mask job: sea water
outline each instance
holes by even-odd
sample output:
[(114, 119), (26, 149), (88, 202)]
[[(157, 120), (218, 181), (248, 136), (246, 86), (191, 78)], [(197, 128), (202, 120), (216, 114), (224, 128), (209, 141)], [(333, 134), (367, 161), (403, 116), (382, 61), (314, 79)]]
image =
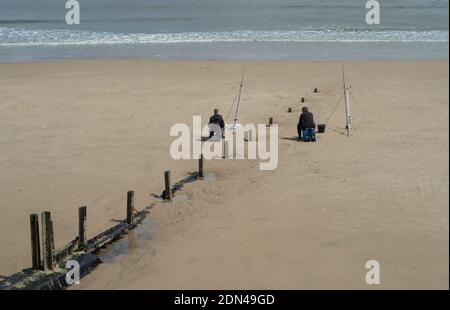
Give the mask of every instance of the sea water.
[(358, 59), (448, 59), (448, 0), (397, 0), (381, 1), (380, 25), (366, 24), (366, 0), (139, 0), (79, 0), (81, 11), (80, 25), (67, 25), (65, 19), (66, 11), (65, 0), (0, 0), (0, 61), (25, 61), (72, 58), (127, 58), (192, 59), (321, 60)]

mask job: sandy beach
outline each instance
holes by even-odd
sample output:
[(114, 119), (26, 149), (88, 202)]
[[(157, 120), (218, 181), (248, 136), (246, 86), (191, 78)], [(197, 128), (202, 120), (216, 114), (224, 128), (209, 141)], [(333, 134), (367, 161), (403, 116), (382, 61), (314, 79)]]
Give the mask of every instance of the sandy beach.
[[(275, 171), (259, 171), (259, 160), (214, 160), (205, 162), (205, 170), (216, 178), (187, 184), (179, 194), (184, 198), (172, 203), (156, 203), (147, 221), (133, 236), (135, 240), (121, 254), (102, 264), (73, 289), (449, 289), (449, 89), (448, 60), (412, 61), (344, 61), (348, 81), (352, 88), (353, 130), (350, 139), (344, 135), (344, 106), (339, 107), (316, 143), (295, 142), (297, 121), (302, 105), (307, 105), (315, 115), (317, 123), (324, 123), (342, 95), (341, 62), (301, 62), (105, 60), (68, 60), (28, 63), (0, 64), (0, 276), (4, 277), (30, 266), (29, 214), (52, 211), (57, 249), (77, 236), (78, 207), (88, 205), (88, 237), (92, 237), (125, 217), (126, 191), (134, 190), (137, 210), (156, 201), (150, 196), (163, 190), (163, 170), (171, 170), (173, 181), (179, 180), (197, 169), (197, 160), (172, 160), (169, 153), (171, 126), (176, 123), (192, 124), (192, 115), (201, 115), (205, 124), (216, 106), (225, 117), (231, 107), (244, 67), (246, 75), (241, 111), (241, 123), (266, 123), (271, 116), (279, 127), (279, 165)], [(373, 258), (381, 263), (381, 285), (367, 286), (365, 263)], [(301, 97), (306, 97), (306, 104), (298, 102)]]

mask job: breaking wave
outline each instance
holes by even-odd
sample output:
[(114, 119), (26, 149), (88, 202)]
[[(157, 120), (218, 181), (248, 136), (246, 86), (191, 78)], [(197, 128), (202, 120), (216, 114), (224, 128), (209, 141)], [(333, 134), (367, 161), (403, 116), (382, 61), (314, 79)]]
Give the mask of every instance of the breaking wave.
[(146, 33), (119, 33), (76, 30), (33, 30), (15, 27), (0, 27), (0, 46), (47, 46), (70, 45), (106, 45), (129, 44), (159, 44), (182, 43), (227, 42), (449, 42), (449, 31), (440, 30), (335, 30), (311, 30), (289, 31), (243, 31), (221, 32), (201, 32), (167, 33), (150, 34)]

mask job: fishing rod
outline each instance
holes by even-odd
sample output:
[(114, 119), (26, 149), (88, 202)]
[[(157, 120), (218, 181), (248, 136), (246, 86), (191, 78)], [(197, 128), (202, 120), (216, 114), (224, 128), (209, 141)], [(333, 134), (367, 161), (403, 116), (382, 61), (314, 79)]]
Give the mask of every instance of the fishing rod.
[(234, 128), (236, 125), (238, 120), (238, 116), (240, 107), (240, 101), (242, 92), (243, 84), (244, 80), (245, 70), (243, 70), (242, 77), (238, 93), (237, 104), (237, 106), (234, 119)]
[(346, 84), (345, 74), (344, 65), (342, 65), (343, 88), (345, 102), (346, 124), (347, 137), (351, 136), (350, 135), (350, 131), (352, 128), (352, 122), (350, 104), (350, 100), (349, 91), (350, 87)]

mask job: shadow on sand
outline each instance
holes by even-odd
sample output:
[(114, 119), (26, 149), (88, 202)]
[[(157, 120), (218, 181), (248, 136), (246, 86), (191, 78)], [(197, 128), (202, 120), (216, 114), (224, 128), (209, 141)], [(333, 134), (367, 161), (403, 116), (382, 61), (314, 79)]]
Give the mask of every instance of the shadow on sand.
[(294, 137), (284, 137), (281, 139), (286, 140), (298, 142), (302, 142), (304, 141), (300, 139), (296, 136)]
[[(186, 184), (194, 182), (197, 180), (198, 180), (198, 172), (190, 172), (187, 177), (184, 178), (173, 185), (171, 191), (172, 189), (172, 194), (182, 189), (184, 186)], [(150, 195), (153, 197), (161, 200), (165, 199), (166, 195), (164, 190), (161, 195), (157, 195), (153, 193)]]
[(339, 134), (346, 135), (346, 128), (345, 128), (331, 125), (327, 125), (328, 130), (330, 130)]

